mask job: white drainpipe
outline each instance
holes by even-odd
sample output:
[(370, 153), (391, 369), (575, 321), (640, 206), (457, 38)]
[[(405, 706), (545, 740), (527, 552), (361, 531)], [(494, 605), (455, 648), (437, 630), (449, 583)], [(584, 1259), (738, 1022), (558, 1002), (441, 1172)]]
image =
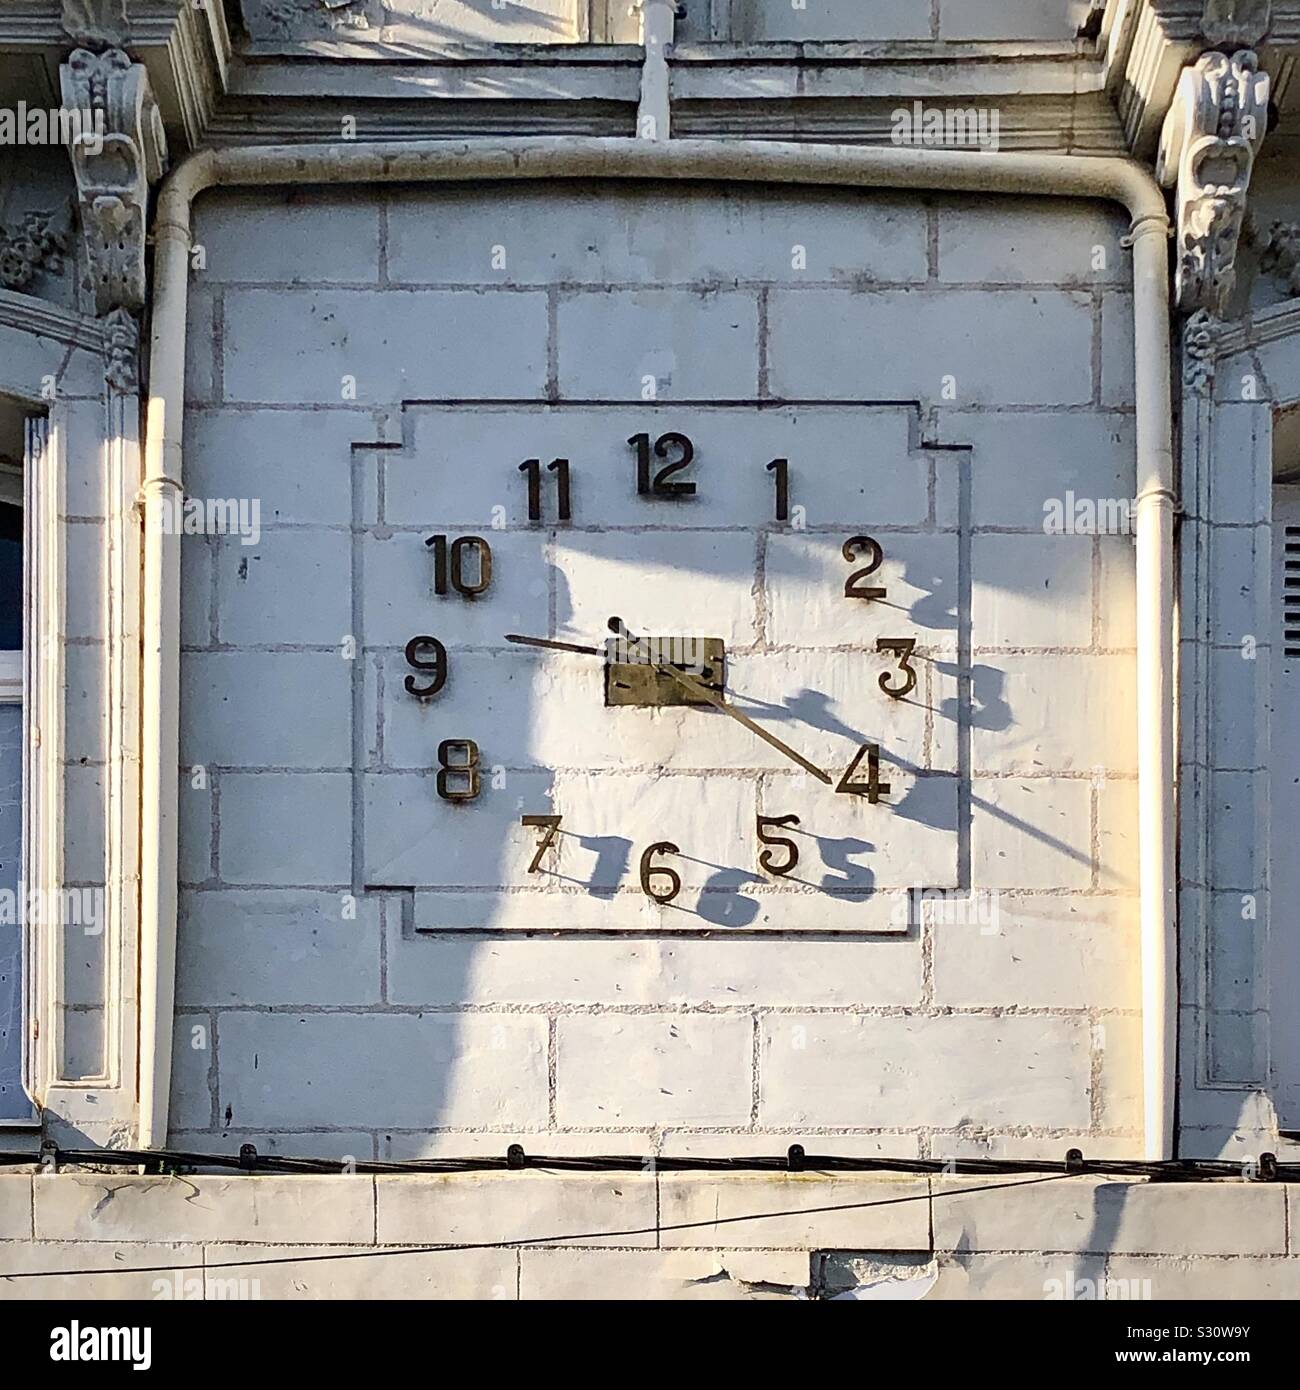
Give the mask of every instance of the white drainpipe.
[(253, 147), (195, 153), (176, 167), (161, 189), (155, 226), (154, 292), (144, 491), (146, 517), (142, 769), (140, 1145), (159, 1148), (166, 1142), (173, 1025), (177, 915), (177, 833), (180, 583), (179, 538), (158, 524), (161, 500), (181, 487), (184, 370), (191, 208), (198, 193), (215, 186), (566, 179), (689, 179), (1093, 198), (1119, 202), (1131, 215), (1136, 353), (1137, 573), (1139, 836), (1145, 1159), (1172, 1157), (1176, 1026), (1175, 804), (1175, 674), (1168, 222), (1163, 195), (1147, 171), (1131, 160), (1022, 152), (991, 154), (929, 148), (840, 146), (753, 141), (522, 138), (494, 140)]
[(677, 13), (677, 0), (637, 0), (641, 13), (643, 60), (640, 99), (637, 116), (637, 136), (642, 139), (667, 140), (670, 136), (670, 75), (668, 59), (674, 38)]

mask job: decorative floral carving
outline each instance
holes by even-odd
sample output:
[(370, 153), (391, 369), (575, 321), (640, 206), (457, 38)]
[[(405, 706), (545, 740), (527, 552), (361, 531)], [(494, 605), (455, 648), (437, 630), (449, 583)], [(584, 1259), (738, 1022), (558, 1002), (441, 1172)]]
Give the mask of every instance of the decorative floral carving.
[(1201, 28), (1203, 36), (1208, 43), (1216, 45), (1252, 46), (1260, 42), (1267, 32), (1271, 23), (1270, 0), (1205, 0)]
[(1260, 258), (1260, 271), (1272, 274), (1283, 283), (1288, 293), (1293, 296), (1300, 295), (1300, 223), (1293, 222), (1273, 221)]
[(1177, 254), (1175, 292), (1178, 307), (1186, 311), (1204, 307), (1221, 314), (1235, 282), (1236, 257), (1254, 160), (1266, 129), (1269, 81), (1253, 52), (1241, 51), (1231, 56), (1210, 52), (1183, 72), (1162, 132), (1156, 174), (1164, 186), (1177, 186)]
[(1204, 396), (1211, 394), (1214, 379), (1217, 342), (1218, 321), (1207, 309), (1199, 309), (1190, 316), (1185, 324), (1183, 343), (1183, 375), (1186, 388), (1193, 393)]
[(38, 272), (61, 276), (64, 271), (64, 258), (69, 248), (71, 232), (71, 209), (66, 207), (56, 212), (34, 212), (26, 214), (20, 229), (0, 228), (0, 282), (8, 289), (24, 291)]
[(134, 315), (124, 308), (116, 308), (105, 317), (106, 341), (106, 380), (112, 389), (123, 393), (136, 391), (138, 384), (139, 327)]
[(62, 0), (62, 27), (77, 43), (98, 46), (119, 46), (127, 41), (131, 29), (124, 0)]
[(117, 49), (97, 54), (78, 48), (61, 67), (62, 99), (67, 108), (89, 112), (102, 122), (103, 136), (84, 134), (71, 145), (70, 153), (79, 191), (81, 219), (98, 311), (102, 315), (116, 307), (141, 308), (145, 298), (145, 234), (149, 185), (161, 177), (166, 161), (166, 145), (160, 113), (150, 90), (145, 68)]

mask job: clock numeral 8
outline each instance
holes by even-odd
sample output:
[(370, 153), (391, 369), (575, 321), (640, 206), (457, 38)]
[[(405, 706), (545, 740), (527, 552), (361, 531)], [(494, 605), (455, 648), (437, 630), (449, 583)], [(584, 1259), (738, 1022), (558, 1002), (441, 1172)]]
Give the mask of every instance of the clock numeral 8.
[[(682, 885), (680, 875), (671, 868), (661, 865), (652, 865), (650, 861), (657, 854), (680, 854), (679, 847), (670, 842), (664, 841), (649, 845), (642, 854), (640, 861), (640, 882), (643, 892), (657, 903), (663, 905), (670, 903), (680, 892)], [(667, 877), (670, 887), (658, 891), (651, 885), (652, 876)]]
[[(465, 802), (477, 798), (481, 791), (480, 752), (477, 743), (468, 739), (448, 739), (440, 742), (437, 752), (439, 767), (436, 782), (437, 794), (443, 799), (454, 802)], [(453, 754), (458, 755), (453, 762)]]

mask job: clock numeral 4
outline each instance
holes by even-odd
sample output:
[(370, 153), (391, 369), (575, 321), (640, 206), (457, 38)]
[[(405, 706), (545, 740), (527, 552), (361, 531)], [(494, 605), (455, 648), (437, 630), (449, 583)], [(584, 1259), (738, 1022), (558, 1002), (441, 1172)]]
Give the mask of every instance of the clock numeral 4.
[(800, 819), (796, 814), (780, 817), (757, 816), (757, 837), (764, 846), (783, 846), (788, 856), (784, 864), (777, 864), (770, 849), (761, 850), (758, 857), (759, 867), (771, 875), (779, 877), (789, 875), (799, 863), (799, 851), (796, 842), (784, 836), (770, 834), (770, 828), (784, 828), (799, 825)]
[[(547, 471), (555, 475), (557, 513), (559, 521), (566, 522), (571, 520), (570, 465), (568, 458), (555, 458), (547, 466)], [(519, 465), (519, 471), (527, 476), (527, 500), (528, 518), (530, 522), (540, 522), (542, 518), (542, 483), (540, 459), (533, 458), (525, 461)]]
[(436, 792), (441, 798), (453, 802), (466, 802), (477, 798), (481, 791), (480, 753), (477, 743), (468, 739), (448, 739), (440, 742), (437, 752), (439, 767), (436, 780)]
[(545, 853), (553, 844), (559, 831), (562, 819), (562, 815), (546, 814), (526, 814), (521, 817), (521, 824), (526, 827), (537, 828), (543, 832), (539, 837), (535, 852), (528, 869), (529, 874), (539, 872), (542, 859)]
[(447, 652), (443, 642), (427, 634), (412, 638), (405, 647), (405, 659), (414, 671), (428, 675), (428, 685), (417, 685), (417, 676), (406, 674), (404, 685), (407, 692), (421, 701), (432, 699), (445, 685), (449, 669)]
[(897, 655), (899, 664), (898, 674), (902, 674), (905, 678), (901, 685), (895, 686), (890, 683), (891, 672), (882, 672), (879, 678), (879, 686), (888, 695), (895, 699), (903, 699), (917, 686), (917, 674), (910, 662), (916, 643), (916, 639), (892, 638), (877, 638), (876, 648), (878, 652), (889, 652)]
[[(492, 558), (490, 546), (484, 538), (477, 536), (462, 536), (449, 543), (447, 535), (437, 534), (427, 538), (425, 544), (432, 549), (434, 556), (434, 592), (439, 595), (446, 595), (450, 588), (465, 597), (473, 597), (485, 591), (490, 586), (492, 575)], [(471, 584), (465, 580), (465, 554), (472, 549), (477, 554), (477, 581)]]
[(685, 435), (675, 431), (663, 434), (653, 443), (653, 454), (657, 459), (668, 460), (672, 450), (679, 455), (675, 461), (668, 462), (651, 475), (651, 441), (648, 433), (640, 433), (629, 438), (628, 443), (637, 451), (637, 490), (639, 495), (655, 497), (682, 497), (696, 494), (696, 483), (684, 481), (670, 482), (668, 478), (693, 464), (695, 451), (692, 441)]
[[(891, 793), (891, 784), (880, 781), (880, 749), (878, 744), (868, 743), (862, 745), (852, 762), (843, 775), (836, 787), (837, 792), (866, 796), (870, 804), (876, 804), (881, 798)], [(854, 781), (854, 776), (865, 756), (867, 763), (867, 781)]]
[(883, 548), (875, 539), (868, 536), (855, 536), (845, 541), (841, 551), (845, 562), (853, 563), (860, 552), (866, 555), (868, 562), (865, 566), (853, 572), (846, 581), (844, 591), (846, 597), (869, 600), (884, 598), (887, 590), (883, 587), (865, 585), (861, 582), (880, 569), (884, 556)]
[[(640, 882), (643, 892), (661, 906), (668, 904), (680, 893), (682, 885), (680, 875), (673, 869), (663, 865), (654, 865), (650, 862), (656, 855), (663, 854), (675, 855), (680, 853), (678, 846), (670, 842), (662, 841), (648, 846), (640, 857)], [(656, 877), (666, 877), (669, 882), (669, 887), (656, 890), (651, 881)]]

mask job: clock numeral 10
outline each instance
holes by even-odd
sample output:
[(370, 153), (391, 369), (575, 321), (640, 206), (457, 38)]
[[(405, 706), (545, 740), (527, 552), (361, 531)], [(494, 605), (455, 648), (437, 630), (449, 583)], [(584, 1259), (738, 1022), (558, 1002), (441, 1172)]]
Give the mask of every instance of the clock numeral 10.
[[(880, 781), (880, 749), (878, 744), (868, 743), (862, 745), (852, 762), (843, 775), (836, 787), (836, 792), (860, 795), (865, 795), (871, 804), (877, 804), (881, 798), (891, 793), (891, 784)], [(865, 756), (867, 763), (867, 781), (854, 781), (854, 775)]]
[[(473, 597), (485, 591), (490, 586), (492, 575), (492, 558), (490, 546), (484, 538), (477, 536), (461, 536), (449, 544), (447, 535), (437, 534), (427, 538), (425, 544), (432, 549), (434, 557), (434, 592), (439, 595), (447, 595), (449, 587), (465, 597)], [(477, 555), (478, 577), (476, 582), (468, 583), (465, 578), (465, 553), (472, 549)]]
[(437, 752), (439, 767), (436, 780), (437, 795), (446, 800), (459, 803), (475, 800), (481, 793), (480, 751), (473, 739), (445, 739), (439, 744)]
[[(436, 638), (428, 635), (421, 635), (410, 639), (405, 648), (405, 660), (415, 671), (425, 673), (429, 679), (428, 685), (418, 685), (416, 677), (410, 674), (406, 675), (404, 685), (407, 692), (421, 701), (431, 699), (445, 686), (448, 673), (448, 656), (444, 644)], [(421, 655), (427, 649), (432, 655)]]
[(670, 477), (691, 465), (694, 460), (694, 445), (686, 435), (674, 431), (662, 434), (653, 444), (653, 454), (657, 459), (668, 460), (670, 451), (677, 451), (677, 461), (668, 462), (652, 474), (651, 469), (652, 446), (649, 433), (640, 433), (629, 438), (628, 443), (637, 451), (637, 490), (639, 495), (655, 497), (682, 497), (696, 494), (696, 483), (684, 481), (669, 482)]
[[(570, 466), (568, 458), (555, 458), (547, 466), (547, 471), (555, 474), (556, 486), (557, 514), (560, 521), (566, 522), (571, 520)], [(527, 500), (528, 518), (530, 522), (540, 522), (542, 518), (541, 484), (542, 480), (540, 459), (528, 459), (519, 465), (519, 471), (527, 475)]]

